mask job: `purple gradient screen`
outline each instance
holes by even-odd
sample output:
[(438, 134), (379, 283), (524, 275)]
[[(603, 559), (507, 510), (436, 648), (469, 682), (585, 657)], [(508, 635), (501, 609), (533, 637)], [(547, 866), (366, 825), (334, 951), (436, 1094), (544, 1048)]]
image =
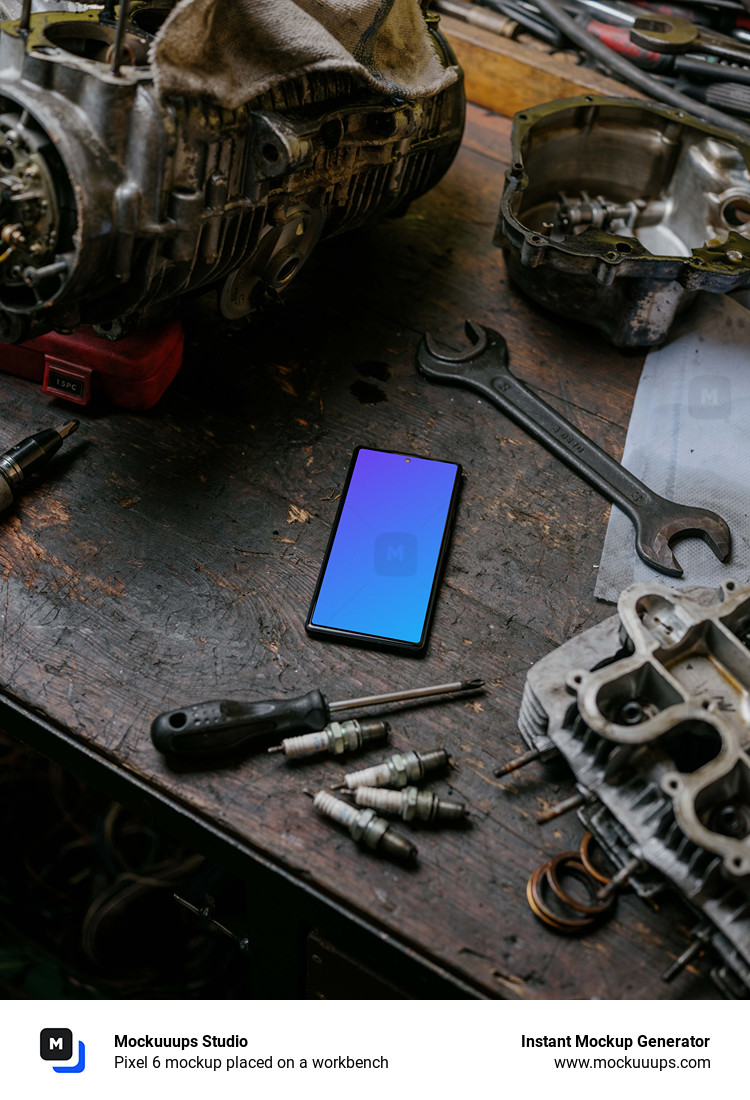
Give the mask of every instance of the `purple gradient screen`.
[(360, 448), (311, 620), (313, 626), (326, 627), (399, 641), (418, 643), (422, 636), (445, 529), (458, 472), (457, 464), (372, 450)]

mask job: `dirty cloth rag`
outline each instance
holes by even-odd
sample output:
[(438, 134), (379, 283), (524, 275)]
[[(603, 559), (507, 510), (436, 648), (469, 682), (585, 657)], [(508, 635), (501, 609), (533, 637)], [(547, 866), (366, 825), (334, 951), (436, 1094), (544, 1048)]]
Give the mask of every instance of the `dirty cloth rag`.
[(286, 80), (315, 72), (346, 73), (359, 78), (382, 93), (405, 97), (432, 95), (453, 83), (459, 74), (455, 66), (444, 70), (427, 30), (419, 0), (180, 0), (161, 28), (152, 47), (151, 59), (157, 91), (162, 95), (209, 95), (225, 108), (235, 109)]
[(729, 561), (722, 565), (704, 542), (692, 538), (677, 543), (672, 549), (683, 570), (683, 578), (666, 577), (645, 565), (635, 554), (633, 524), (613, 505), (594, 594), (600, 599), (615, 602), (621, 590), (634, 582), (651, 581), (677, 589), (687, 585), (714, 586), (730, 578), (745, 584), (750, 578), (750, 309), (750, 301), (738, 294), (737, 299), (718, 295), (703, 295), (676, 328), (667, 345), (648, 353), (637, 391), (623, 454), (623, 464), (656, 492), (680, 503), (708, 508), (723, 517), (731, 529), (732, 549)]

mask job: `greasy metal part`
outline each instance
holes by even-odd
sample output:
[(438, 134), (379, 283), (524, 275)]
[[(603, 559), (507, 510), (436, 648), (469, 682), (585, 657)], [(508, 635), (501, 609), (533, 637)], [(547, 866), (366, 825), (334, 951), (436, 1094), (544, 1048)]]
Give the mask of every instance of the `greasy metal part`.
[(120, 0), (116, 29), (115, 39), (112, 50), (111, 72), (114, 77), (120, 76), (120, 68), (123, 63), (125, 44), (125, 36), (129, 13), (130, 4), (131, 0)]
[(607, 885), (611, 880), (610, 876), (606, 875), (599, 869), (594, 864), (591, 859), (590, 850), (591, 842), (594, 838), (590, 831), (585, 833), (581, 841), (579, 853), (581, 862), (590, 876), (602, 885)]
[(511, 761), (494, 769), (494, 773), (497, 777), (509, 774), (523, 767), (529, 763), (541, 759), (541, 753), (536, 750), (529, 750)]
[[(463, 129), (464, 97), (460, 79), (435, 96), (407, 100), (381, 95), (353, 77), (338, 72), (318, 72), (286, 82), (232, 111), (218, 106), (208, 96), (163, 99), (155, 93), (148, 53), (171, 5), (161, 0), (133, 0), (128, 4), (89, 8), (70, 4), (29, 14), (27, 25), (17, 19), (0, 24), (0, 342), (16, 342), (55, 329), (90, 324), (114, 340), (139, 324), (163, 318), (180, 295), (215, 287), (225, 316), (238, 319), (279, 298), (320, 240), (400, 211), (440, 179), (456, 153)], [(447, 69), (456, 60), (433, 15), (424, 17), (437, 55)]]
[(355, 802), (357, 806), (369, 807), (386, 814), (396, 815), (409, 822), (414, 821), (447, 824), (456, 824), (465, 822), (468, 811), (465, 804), (441, 798), (430, 792), (425, 792), (411, 785), (400, 791), (359, 786), (355, 789)]
[(662, 981), (669, 983), (700, 953), (705, 949), (707, 939), (710, 938), (710, 929), (704, 926), (693, 930), (692, 934), (695, 938), (689, 945), (667, 969), (662, 976)]
[(617, 871), (597, 895), (606, 901), (625, 880), (644, 898), (672, 887), (707, 929), (706, 942), (722, 961), (712, 975), (726, 995), (750, 994), (750, 586), (728, 580), (719, 588), (687, 588), (677, 592), (659, 584), (639, 583), (622, 592), (617, 614), (576, 637), (538, 662), (528, 673), (518, 725), (531, 749), (544, 753), (556, 748), (571, 766), (578, 790), (587, 796), (579, 815)]
[(413, 751), (395, 754), (378, 765), (349, 774), (344, 777), (344, 785), (351, 790), (361, 786), (370, 787), (389, 787), (400, 789), (445, 769), (449, 763), (449, 754), (443, 749), (438, 748), (424, 752)]
[(712, 511), (678, 504), (656, 494), (514, 376), (508, 368), (507, 343), (500, 334), (483, 326), (467, 321), (464, 327), (473, 345), (457, 355), (445, 355), (437, 350), (427, 334), (420, 344), (417, 355), (419, 370), (433, 380), (461, 385), (476, 391), (499, 408), (624, 512), (635, 526), (636, 550), (643, 561), (654, 569), (671, 576), (682, 576), (682, 571), (671, 550), (672, 545), (688, 536), (702, 538), (721, 562), (728, 557), (731, 545), (729, 528), (723, 519)]
[[(593, 880), (589, 880), (585, 870), (578, 860), (578, 852), (563, 852), (544, 863), (534, 871), (527, 882), (526, 893), (528, 903), (534, 914), (547, 925), (556, 931), (569, 934), (584, 932), (598, 922), (612, 909), (613, 901), (605, 904), (598, 903), (592, 898), (592, 906), (587, 906), (570, 897), (561, 885), (557, 872), (559, 866), (567, 865), (570, 869), (575, 868), (574, 876), (584, 883), (593, 895)], [(555, 898), (556, 908), (551, 904)]]
[(710, 126), (676, 109), (636, 100), (583, 96), (531, 108), (514, 116), (511, 170), (507, 173), (494, 242), (503, 248), (509, 274), (532, 299), (562, 315), (595, 326), (619, 346), (647, 346), (663, 342), (676, 316), (699, 291), (724, 293), (750, 285), (750, 147), (728, 131)]
[(321, 731), (284, 739), (280, 745), (269, 748), (268, 753), (283, 752), (288, 759), (297, 759), (325, 753), (336, 755), (358, 750), (364, 745), (387, 740), (390, 728), (387, 722), (372, 719), (360, 721), (351, 719), (343, 722), (333, 722)]
[(372, 808), (359, 810), (344, 801), (325, 791), (319, 791), (314, 798), (313, 805), (321, 813), (347, 828), (352, 838), (358, 843), (402, 863), (409, 864), (414, 863), (417, 857), (417, 848), (411, 841), (394, 830), (388, 821), (377, 816)]
[[(601, 916), (610, 911), (614, 903), (614, 898), (600, 899), (596, 891), (596, 881), (587, 871), (581, 860), (578, 852), (564, 852), (552, 859), (547, 867), (547, 878), (554, 894), (572, 909), (588, 916)], [(580, 901), (563, 888), (563, 880), (565, 874), (584, 884), (590, 895), (588, 902)]]
[(540, 812), (537, 816), (537, 823), (542, 824), (554, 820), (574, 809), (578, 808), (584, 804), (586, 800), (586, 796), (580, 792), (554, 805), (545, 811)]
[(630, 878), (642, 865), (642, 859), (638, 856), (633, 856), (630, 860), (621, 867), (598, 891), (598, 897), (603, 900), (614, 896), (620, 889), (625, 887), (629, 884)]

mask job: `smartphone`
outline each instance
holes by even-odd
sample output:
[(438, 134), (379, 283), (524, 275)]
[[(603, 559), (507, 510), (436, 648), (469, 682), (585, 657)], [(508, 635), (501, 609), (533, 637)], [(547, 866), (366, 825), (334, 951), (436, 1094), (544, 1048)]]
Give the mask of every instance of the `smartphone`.
[(457, 506), (461, 477), (460, 464), (359, 446), (354, 453), (306, 623), (309, 634), (356, 643), (418, 652), (424, 649)]

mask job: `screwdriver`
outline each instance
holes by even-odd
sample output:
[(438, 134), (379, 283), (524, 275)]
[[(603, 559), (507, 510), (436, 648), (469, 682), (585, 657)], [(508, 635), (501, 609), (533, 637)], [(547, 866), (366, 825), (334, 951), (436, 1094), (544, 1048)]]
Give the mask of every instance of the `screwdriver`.
[(255, 751), (269, 746), (282, 734), (290, 732), (319, 731), (327, 727), (332, 714), (365, 706), (372, 706), (459, 692), (477, 691), (483, 687), (483, 681), (474, 679), (332, 702), (319, 690), (315, 689), (300, 697), (252, 702), (221, 700), (205, 702), (158, 715), (151, 725), (152, 742), (159, 752), (186, 756), (213, 756), (243, 748)]
[(80, 421), (71, 420), (58, 429), (44, 429), (26, 438), (0, 456), (0, 511), (4, 510), (14, 502), (17, 491), (28, 477), (43, 467), (59, 449), (66, 437), (76, 431)]

